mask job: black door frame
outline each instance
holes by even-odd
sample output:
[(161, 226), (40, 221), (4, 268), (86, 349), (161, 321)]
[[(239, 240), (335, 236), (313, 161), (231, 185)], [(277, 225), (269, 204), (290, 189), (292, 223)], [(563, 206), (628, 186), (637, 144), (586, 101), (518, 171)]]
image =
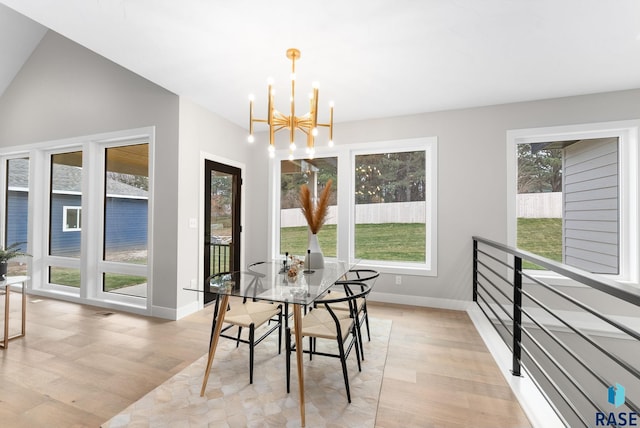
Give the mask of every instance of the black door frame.
[[(213, 171), (225, 173), (232, 176), (232, 240), (229, 250), (229, 267), (231, 271), (237, 271), (241, 269), (241, 244), (240, 235), (242, 231), (241, 226), (241, 197), (242, 177), (240, 168), (205, 159), (204, 200), (204, 242), (203, 271), (205, 280), (212, 274), (211, 269), (211, 175)], [(205, 304), (209, 303), (215, 299), (215, 294), (209, 293), (205, 288), (204, 301)]]

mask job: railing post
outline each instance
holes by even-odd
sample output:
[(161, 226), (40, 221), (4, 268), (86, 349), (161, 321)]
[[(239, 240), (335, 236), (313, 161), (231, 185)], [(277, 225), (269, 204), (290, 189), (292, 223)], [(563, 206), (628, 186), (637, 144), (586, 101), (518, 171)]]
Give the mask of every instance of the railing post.
[(473, 241), (473, 297), (473, 301), (477, 303), (477, 299), (478, 295), (477, 292), (478, 268), (478, 264), (477, 260), (478, 256), (478, 242), (475, 238)]
[(519, 256), (514, 256), (514, 271), (513, 294), (513, 350), (512, 373), (515, 376), (521, 376), (521, 336), (522, 328), (521, 324), (522, 320), (522, 277), (521, 273), (522, 267), (522, 260)]

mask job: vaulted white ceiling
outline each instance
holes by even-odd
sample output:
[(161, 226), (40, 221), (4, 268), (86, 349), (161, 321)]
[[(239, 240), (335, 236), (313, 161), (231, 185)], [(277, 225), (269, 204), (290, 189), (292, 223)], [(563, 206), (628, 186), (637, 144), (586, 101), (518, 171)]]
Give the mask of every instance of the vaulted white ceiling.
[(181, 96), (187, 97), (243, 127), (248, 127), (248, 93), (256, 94), (256, 116), (264, 117), (266, 108), (266, 78), (275, 79), (276, 107), (288, 113), (290, 61), (285, 57), (286, 48), (297, 47), (303, 52), (297, 67), (297, 104), (306, 112), (306, 95), (313, 81), (320, 81), (320, 121), (326, 120), (328, 101), (335, 100), (335, 121), (339, 122), (583, 94), (640, 87), (640, 2), (636, 0), (456, 0), (325, 0), (321, 2), (286, 0), (259, 1), (239, 0), (0, 0), (0, 94), (7, 86), (44, 33), (47, 27)]

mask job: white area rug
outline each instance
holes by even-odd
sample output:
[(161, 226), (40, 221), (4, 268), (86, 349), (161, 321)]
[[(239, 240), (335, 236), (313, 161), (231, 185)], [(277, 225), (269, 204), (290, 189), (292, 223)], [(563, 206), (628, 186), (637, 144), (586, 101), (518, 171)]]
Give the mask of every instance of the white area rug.
[[(298, 403), (298, 386), (295, 353), (292, 357), (291, 394), (286, 393), (285, 349), (283, 344), (282, 354), (277, 354), (277, 331), (256, 347), (253, 385), (249, 384), (248, 368), (249, 356), (247, 345), (241, 344), (238, 349), (231, 340), (220, 338), (204, 398), (199, 396), (208, 356), (204, 356), (102, 425), (103, 428), (140, 427), (300, 427), (300, 413)], [(349, 356), (348, 367), (352, 404), (347, 402), (343, 378), (339, 359), (317, 356), (311, 361), (305, 354), (304, 363), (306, 427), (374, 427), (392, 321), (371, 318), (371, 341), (367, 342), (364, 328), (365, 359), (362, 363), (362, 371), (358, 373), (355, 350)]]

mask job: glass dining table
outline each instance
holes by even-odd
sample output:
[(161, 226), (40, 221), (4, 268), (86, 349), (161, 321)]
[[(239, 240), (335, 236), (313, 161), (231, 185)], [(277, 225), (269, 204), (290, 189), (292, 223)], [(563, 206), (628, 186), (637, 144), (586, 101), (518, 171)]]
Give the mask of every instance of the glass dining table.
[[(249, 265), (246, 270), (215, 275), (206, 281), (205, 285), (211, 293), (215, 293), (220, 308), (213, 322), (214, 327), (200, 396), (204, 396), (216, 349), (220, 335), (229, 298), (233, 296), (270, 302), (283, 303), (285, 308), (285, 325), (288, 321), (288, 307), (292, 305), (296, 349), (302, 349), (301, 327), (302, 323), (302, 310), (305, 306), (310, 305), (338, 280), (354, 267), (356, 262), (351, 263), (338, 260), (325, 260), (323, 269), (305, 269), (304, 264), (289, 259), (269, 262), (260, 262)], [(299, 403), (301, 419), (301, 426), (305, 426), (304, 378), (303, 367), (303, 352), (296, 352), (296, 357), (299, 392)]]

